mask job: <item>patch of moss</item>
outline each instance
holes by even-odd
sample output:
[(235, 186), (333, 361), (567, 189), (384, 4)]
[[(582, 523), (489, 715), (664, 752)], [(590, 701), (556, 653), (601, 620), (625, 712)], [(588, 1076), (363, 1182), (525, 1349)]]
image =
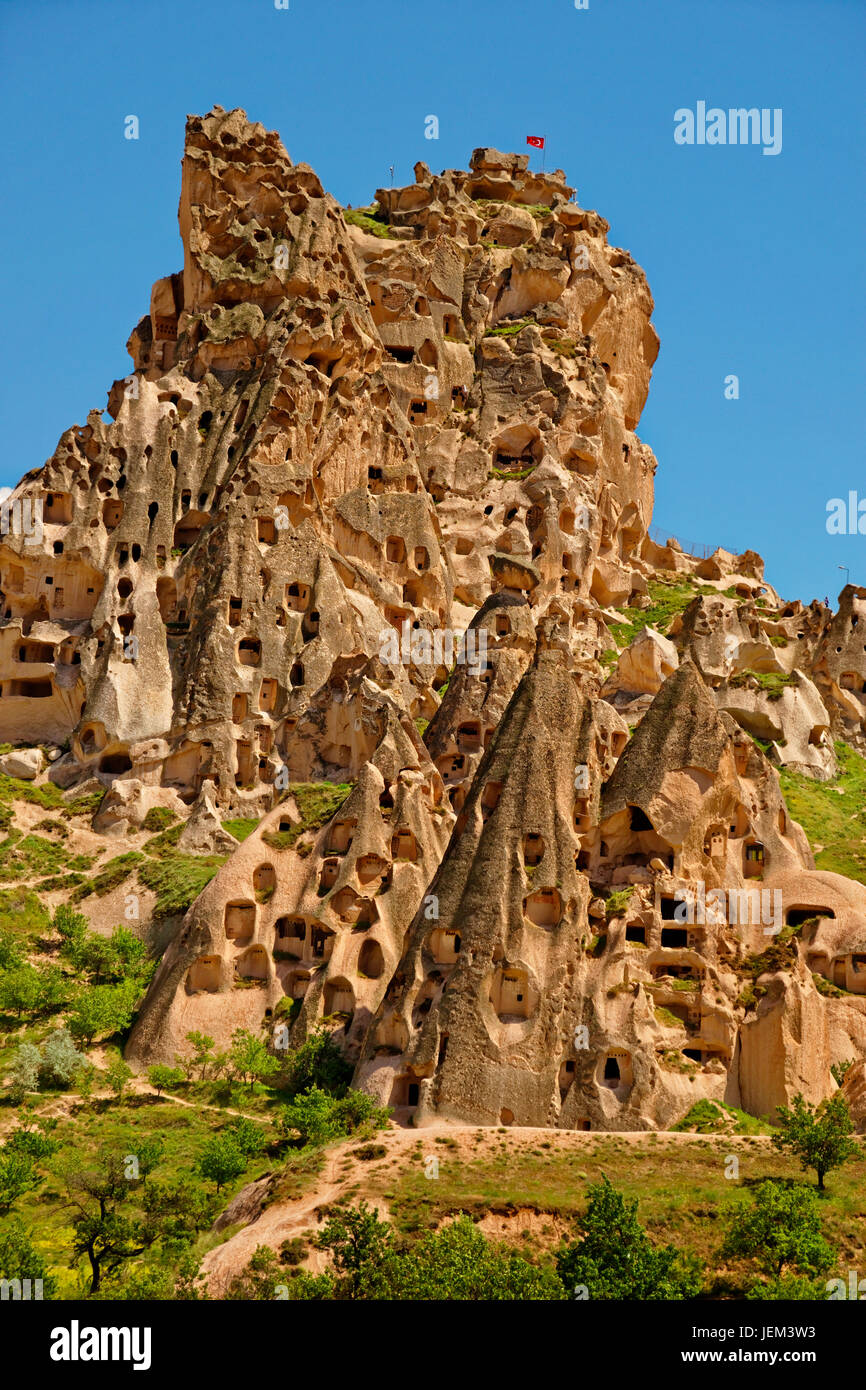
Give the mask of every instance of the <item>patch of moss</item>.
[(9, 929), (18, 934), (29, 935), (48, 930), (50, 923), (50, 915), (37, 893), (27, 887), (18, 886), (0, 891), (0, 930)]
[(643, 608), (624, 607), (617, 610), (623, 614), (623, 622), (610, 624), (611, 633), (621, 648), (629, 645), (644, 627), (650, 627), (665, 636), (675, 616), (684, 611), (697, 595), (704, 593), (716, 594), (717, 591), (708, 586), (697, 584), (694, 580), (680, 576), (672, 580), (651, 580), (648, 584), (649, 607)]
[(293, 847), (302, 834), (319, 829), (333, 817), (348, 797), (354, 784), (336, 784), (328, 782), (291, 784), (287, 790), (295, 802), (301, 817), (300, 822), (285, 830), (263, 832), (262, 840), (275, 850), (285, 850)]
[(781, 699), (785, 688), (798, 685), (798, 676), (796, 672), (789, 673), (777, 672), (758, 672), (748, 669), (734, 675), (729, 682), (733, 688), (756, 687), (766, 693), (772, 702)]
[(139, 866), (138, 875), (141, 882), (157, 894), (152, 915), (159, 918), (184, 913), (225, 862), (227, 856), (220, 855), (206, 856), (195, 856), (172, 853), (150, 861), (145, 861)]
[(344, 220), (347, 224), (356, 226), (368, 233), (381, 238), (392, 239), (390, 228), (385, 218), (385, 212), (376, 204), (369, 207), (360, 209), (343, 209)]
[(179, 820), (176, 813), (165, 807), (153, 807), (148, 810), (143, 822), (143, 829), (150, 832), (162, 832)]
[(259, 818), (235, 818), (221, 822), (222, 828), (240, 842), (244, 841), (256, 828), (259, 823)]
[(685, 1028), (684, 1022), (666, 1008), (662, 1006), (656, 1006), (654, 1011), (657, 1021), (663, 1026), (668, 1027)]
[(791, 816), (803, 827), (814, 853), (817, 869), (838, 873), (866, 884), (866, 759), (839, 740), (834, 746), (839, 768), (839, 775), (830, 782), (819, 782), (784, 768), (779, 769), (780, 784)]
[(634, 891), (633, 887), (627, 887), (612, 892), (605, 901), (605, 919), (609, 922), (615, 917), (621, 916), (625, 910), (631, 898)]
[(516, 321), (504, 323), (488, 329), (484, 332), (484, 337), (490, 337), (494, 336), (505, 337), (510, 337), (518, 335), (523, 329), (533, 322), (529, 317)]

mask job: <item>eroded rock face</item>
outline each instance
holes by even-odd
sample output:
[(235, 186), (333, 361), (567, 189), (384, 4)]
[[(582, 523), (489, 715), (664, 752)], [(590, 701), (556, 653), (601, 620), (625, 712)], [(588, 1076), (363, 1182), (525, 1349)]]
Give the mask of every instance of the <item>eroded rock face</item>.
[[(787, 811), (773, 762), (823, 781), (836, 775), (834, 737), (864, 749), (866, 590), (847, 587), (835, 616), (822, 605), (785, 604), (767, 583), (756, 551), (698, 558), (649, 538), (656, 460), (636, 433), (658, 347), (647, 280), (628, 252), (609, 246), (605, 220), (577, 203), (562, 171), (535, 173), (524, 156), (477, 148), (466, 171), (416, 167), (413, 185), (378, 190), (371, 210), (344, 210), (264, 127), (220, 108), (187, 122), (179, 211), (183, 268), (158, 280), (128, 344), (134, 368), (109, 391), (109, 424), (94, 410), (16, 490), (0, 548), (0, 741), (62, 747), (49, 775), (68, 797), (104, 790), (92, 829), (115, 840), (140, 829), (154, 807), (182, 816), (178, 853), (227, 856), (167, 947), (127, 1049), (136, 1064), (173, 1059), (196, 1029), (226, 1046), (239, 1026), (294, 1045), (325, 1018), (357, 1067), (356, 1079), (402, 1118), (635, 1130), (668, 1125), (703, 1096), (765, 1114), (800, 1090), (817, 1100), (836, 1089), (830, 1068), (866, 1052), (866, 887), (815, 869), (808, 841)], [(687, 586), (681, 610), (667, 630), (633, 624), (667, 585)], [(42, 755), (15, 748), (3, 769), (42, 777)], [(224, 823), (257, 822), (242, 843)]]

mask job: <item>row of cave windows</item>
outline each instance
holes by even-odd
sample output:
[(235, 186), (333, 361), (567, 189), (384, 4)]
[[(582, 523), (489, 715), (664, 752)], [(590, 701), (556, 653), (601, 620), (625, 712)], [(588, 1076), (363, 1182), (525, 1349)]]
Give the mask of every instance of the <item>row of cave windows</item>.
[[(634, 1084), (632, 1056), (626, 1051), (610, 1050), (600, 1061), (596, 1077), (598, 1084), (623, 1096)], [(420, 1080), (408, 1073), (395, 1077), (388, 1103), (395, 1109), (416, 1109), (420, 1101)], [(559, 1075), (560, 1100), (564, 1100), (574, 1079), (577, 1065), (573, 1059), (567, 1059), (561, 1065)], [(724, 1050), (684, 1048), (681, 1055), (702, 1065), (718, 1056), (728, 1060)], [(441, 1036), (437, 1066), (441, 1066), (447, 1051), (448, 1034)], [(514, 1113), (505, 1106), (500, 1113), (501, 1124), (514, 1124)], [(591, 1122), (587, 1119), (578, 1119), (575, 1124), (577, 1130), (590, 1130)]]

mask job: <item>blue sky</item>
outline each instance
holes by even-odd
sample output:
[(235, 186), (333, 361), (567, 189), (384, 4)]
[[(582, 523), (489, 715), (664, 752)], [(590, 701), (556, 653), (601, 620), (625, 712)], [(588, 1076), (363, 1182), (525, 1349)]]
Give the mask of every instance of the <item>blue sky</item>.
[[(477, 144), (524, 151), (526, 134), (545, 134), (547, 167), (564, 167), (584, 206), (596, 208), (611, 222), (610, 241), (628, 248), (649, 275), (662, 347), (639, 432), (657, 453), (656, 521), (670, 532), (704, 543), (758, 549), (767, 561), (767, 578), (788, 597), (836, 595), (848, 565), (853, 581), (866, 584), (866, 536), (828, 536), (826, 503), (855, 489), (866, 500), (861, 401), (863, 388), (864, 219), (862, 70), (866, 45), (866, 6), (859, 0), (593, 0), (579, 12), (571, 0), (291, 0), (288, 11), (258, 0), (0, 0), (0, 106), (4, 131), (2, 407), (5, 443), (0, 484), (10, 484), (51, 455), (61, 431), (104, 404), (109, 384), (129, 370), (125, 339), (149, 304), (150, 284), (183, 263), (176, 216), (185, 115), (235, 105), (280, 134), (293, 160), (311, 163), (340, 202), (366, 205), (395, 163), (397, 183), (410, 181), (418, 157), (435, 168), (464, 167)], [(754, 146), (677, 146), (673, 112), (701, 101), (709, 106), (783, 108), (783, 151), (773, 158)], [(124, 140), (124, 117), (139, 117), (140, 140)], [(439, 117), (439, 140), (424, 139), (425, 116)], [(727, 375), (739, 376), (739, 400), (724, 399)]]

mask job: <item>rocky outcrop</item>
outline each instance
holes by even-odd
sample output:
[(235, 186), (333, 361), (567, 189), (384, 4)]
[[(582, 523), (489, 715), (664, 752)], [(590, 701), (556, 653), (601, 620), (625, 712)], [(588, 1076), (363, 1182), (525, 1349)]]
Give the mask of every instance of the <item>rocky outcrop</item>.
[(806, 837), (785, 806), (776, 766), (825, 782), (839, 772), (834, 739), (866, 750), (866, 590), (847, 586), (837, 611), (780, 599), (755, 551), (696, 554), (650, 537), (656, 459), (636, 433), (658, 347), (646, 277), (627, 251), (609, 245), (605, 219), (581, 207), (563, 172), (531, 171), (527, 157), (479, 147), (466, 170), (416, 168), (412, 185), (379, 190), (369, 209), (343, 209), (272, 131), (220, 107), (187, 121), (179, 209), (183, 267), (159, 279), (128, 343), (133, 368), (109, 389), (109, 423), (94, 409), (14, 491), (0, 545), (0, 738), (16, 746), (1, 765), (14, 778), (48, 774), (68, 799), (104, 792), (91, 829), (109, 838), (136, 834), (169, 810), (176, 853), (226, 858), (170, 940), (133, 1030), (127, 1053), (138, 1065), (175, 1057), (195, 1029), (225, 1047), (237, 1027), (265, 1030), (279, 1049), (326, 1022), (356, 1067), (356, 1082), (416, 1124), (429, 1119), (627, 1130), (667, 1126), (703, 1096), (768, 1114), (799, 1090), (817, 1101), (835, 1090), (834, 1069), (866, 1052), (866, 886), (816, 869)]

